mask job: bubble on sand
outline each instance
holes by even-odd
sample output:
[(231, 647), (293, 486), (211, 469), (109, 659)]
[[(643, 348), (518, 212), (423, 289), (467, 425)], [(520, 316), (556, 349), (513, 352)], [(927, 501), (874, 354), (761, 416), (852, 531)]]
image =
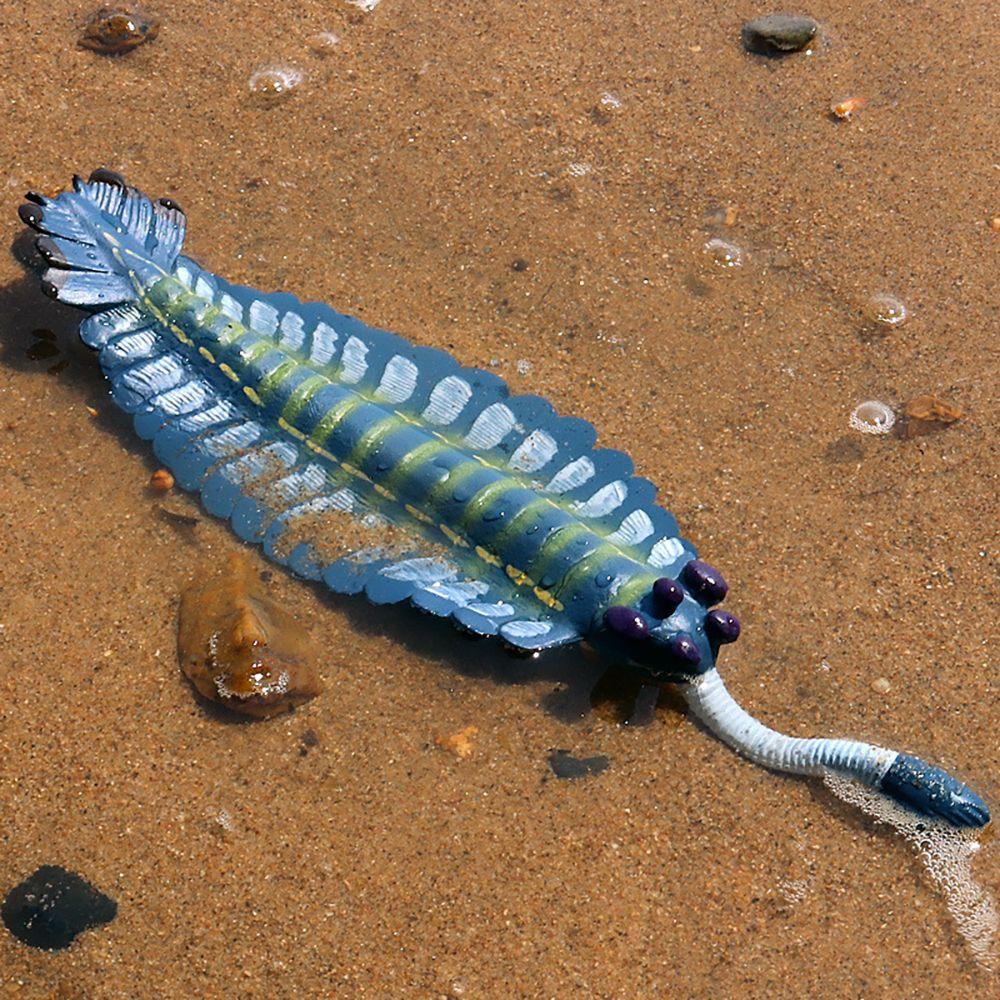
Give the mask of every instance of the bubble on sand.
[(277, 100), (288, 96), (294, 89), (300, 85), (304, 78), (302, 71), (294, 67), (286, 66), (272, 66), (261, 68), (252, 73), (249, 80), (249, 88), (252, 93), (268, 100)]
[(744, 252), (735, 244), (720, 238), (711, 238), (704, 246), (703, 251), (714, 266), (726, 269), (736, 268), (742, 266), (744, 259)]
[(345, 0), (348, 4), (357, 8), (363, 12), (368, 13), (374, 10), (382, 0)]
[(611, 110), (615, 110), (622, 107), (622, 101), (617, 95), (609, 91), (604, 91), (600, 96), (600, 104), (605, 108)]
[(977, 963), (987, 970), (993, 970), (996, 960), (995, 936), (1000, 918), (995, 900), (975, 879), (971, 863), (982, 847), (974, 831), (956, 828), (943, 821), (931, 820), (908, 810), (875, 791), (838, 775), (828, 774), (824, 777), (825, 784), (840, 799), (858, 808), (878, 822), (890, 825), (915, 848), (922, 863), (933, 881), (944, 894), (948, 910)]
[(871, 296), (865, 305), (865, 315), (869, 321), (880, 326), (892, 328), (902, 325), (908, 319), (908, 311), (906, 305), (897, 297), (887, 293), (878, 293)]
[(308, 47), (315, 53), (322, 56), (327, 56), (333, 53), (340, 47), (341, 39), (339, 35), (331, 31), (323, 31), (312, 35), (308, 38), (307, 43)]
[(883, 435), (889, 433), (893, 427), (896, 419), (894, 411), (889, 405), (877, 400), (869, 400), (861, 403), (856, 406), (850, 417), (849, 423), (852, 428), (864, 434)]

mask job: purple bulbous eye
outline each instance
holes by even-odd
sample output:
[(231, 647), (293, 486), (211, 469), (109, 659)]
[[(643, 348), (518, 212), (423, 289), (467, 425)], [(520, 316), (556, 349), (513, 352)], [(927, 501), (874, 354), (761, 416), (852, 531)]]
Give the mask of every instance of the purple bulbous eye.
[(666, 647), (671, 656), (683, 666), (693, 667), (697, 666), (701, 658), (699, 650), (691, 637), (687, 633), (679, 632), (670, 637), (667, 642)]
[(735, 615), (720, 609), (716, 609), (709, 612), (705, 618), (705, 628), (711, 640), (723, 644), (734, 642), (740, 636), (741, 626)]
[(652, 599), (655, 613), (661, 618), (668, 618), (683, 601), (683, 591), (677, 581), (665, 577), (655, 580), (652, 589)]
[(633, 609), (625, 606), (612, 606), (604, 613), (604, 626), (610, 631), (630, 640), (640, 640), (648, 637), (648, 627), (646, 622), (640, 614)]
[(723, 600), (728, 591), (728, 585), (720, 572), (710, 565), (700, 560), (693, 560), (684, 567), (684, 578), (695, 597), (706, 604), (714, 604)]

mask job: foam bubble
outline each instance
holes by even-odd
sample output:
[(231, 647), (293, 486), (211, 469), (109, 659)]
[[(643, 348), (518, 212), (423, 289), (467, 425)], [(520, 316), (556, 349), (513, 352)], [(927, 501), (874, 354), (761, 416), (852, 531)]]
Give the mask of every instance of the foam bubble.
[(995, 937), (1000, 921), (996, 901), (975, 879), (971, 863), (982, 847), (973, 830), (958, 829), (943, 821), (937, 821), (915, 814), (875, 791), (841, 776), (827, 773), (824, 778), (826, 786), (842, 800), (860, 809), (878, 822), (890, 825), (913, 846), (931, 878), (944, 894), (948, 910), (977, 963), (987, 970), (994, 970), (997, 960)]
[(879, 400), (868, 400), (857, 405), (849, 418), (850, 427), (862, 433), (880, 435), (888, 434), (892, 429), (896, 420), (895, 414), (891, 407)]

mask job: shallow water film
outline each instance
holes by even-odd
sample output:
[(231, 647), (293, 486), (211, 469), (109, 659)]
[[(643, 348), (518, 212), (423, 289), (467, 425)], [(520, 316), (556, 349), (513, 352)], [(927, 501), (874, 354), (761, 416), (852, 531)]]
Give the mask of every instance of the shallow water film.
[(97, 5), (33, 0), (0, 6), (0, 221), (6, 246), (0, 273), (0, 900), (50, 865), (78, 875), (117, 906), (56, 952), (33, 947), (0, 925), (0, 994), (22, 997), (902, 997), (990, 995), (998, 990), (994, 934), (1000, 869), (990, 828), (959, 859), (975, 905), (957, 908), (948, 878), (924, 869), (925, 833), (903, 836), (817, 781), (779, 777), (740, 759), (690, 720), (674, 690), (643, 689), (577, 648), (522, 660), (413, 612), (330, 595), (254, 558), (261, 588), (309, 633), (322, 692), (275, 719), (238, 719), (196, 697), (176, 657), (179, 597), (193, 576), (222, 572), (241, 543), (159, 472), (160, 465), (111, 401), (93, 355), (75, 335), (82, 314), (42, 296), (16, 209), (29, 189), (52, 195), (103, 165), (188, 214), (187, 254), (232, 281), (315, 300), (456, 356), (595, 424), (603, 446), (626, 449), (703, 556), (724, 571), (743, 635), (720, 656), (720, 673), (749, 712), (792, 735), (851, 736), (902, 749), (949, 768), (995, 807), (1000, 800), (997, 679), (997, 267), (1000, 239), (996, 25), (990, 4), (818, 3), (800, 11), (818, 25), (797, 48), (748, 51), (742, 26), (775, 10), (745, 2), (522, 4), (393, 0), (150, 4), (158, 30), (112, 56), (78, 44)]

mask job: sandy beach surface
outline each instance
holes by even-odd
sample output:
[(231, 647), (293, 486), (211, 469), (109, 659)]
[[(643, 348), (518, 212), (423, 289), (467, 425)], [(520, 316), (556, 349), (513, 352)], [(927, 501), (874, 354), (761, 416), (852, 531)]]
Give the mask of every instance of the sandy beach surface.
[[(29, 187), (51, 195), (99, 165), (185, 207), (189, 255), (233, 281), (317, 299), (494, 372), (597, 426), (602, 444), (627, 449), (704, 556), (724, 569), (745, 634), (720, 660), (731, 690), (755, 715), (795, 735), (852, 735), (907, 749), (954, 770), (996, 806), (1000, 798), (996, 656), (998, 288), (1000, 146), (995, 14), (989, 4), (818, 0), (804, 10), (822, 26), (809, 51), (771, 60), (742, 50), (740, 24), (769, 10), (752, 3), (383, 1), (367, 11), (349, 3), (161, 2), (159, 36), (121, 57), (104, 56), (76, 45), (91, 5), (63, 0), (29, 0), (0, 7), (0, 230), (8, 248), (22, 229), (15, 210)], [(0, 926), (0, 996), (34, 998), (285, 997), (604, 998), (953, 997), (997, 991), (997, 976), (975, 958), (911, 847), (815, 783), (773, 775), (742, 761), (694, 724), (668, 695), (628, 724), (590, 697), (603, 669), (574, 650), (523, 662), (412, 613), (334, 597), (275, 570), (267, 587), (324, 650), (322, 695), (276, 720), (239, 722), (199, 701), (176, 664), (177, 607), (185, 581), (222, 565), (239, 541), (188, 498), (147, 489), (156, 461), (109, 399), (94, 358), (75, 336), (81, 314), (44, 298), (11, 252), (0, 260), (0, 896), (44, 863), (74, 870), (118, 903), (118, 916), (57, 953), (28, 948)], [(878, 399), (896, 410), (929, 393), (960, 409), (961, 420), (918, 436), (860, 434), (848, 421), (857, 403)], [(601, 773), (563, 781), (548, 766), (552, 749), (609, 760)], [(909, 315), (898, 327), (872, 325), (865, 304), (877, 293), (898, 296)], [(272, 66), (302, 77), (283, 97), (251, 92), (250, 75)], [(974, 871), (985, 892), (1000, 893), (997, 846), (987, 831)], [(724, 268), (703, 249), (711, 239), (736, 246), (742, 265)], [(471, 752), (462, 758), (434, 741), (472, 726)], [(868, 101), (848, 122), (830, 116), (830, 104), (856, 96)]]

